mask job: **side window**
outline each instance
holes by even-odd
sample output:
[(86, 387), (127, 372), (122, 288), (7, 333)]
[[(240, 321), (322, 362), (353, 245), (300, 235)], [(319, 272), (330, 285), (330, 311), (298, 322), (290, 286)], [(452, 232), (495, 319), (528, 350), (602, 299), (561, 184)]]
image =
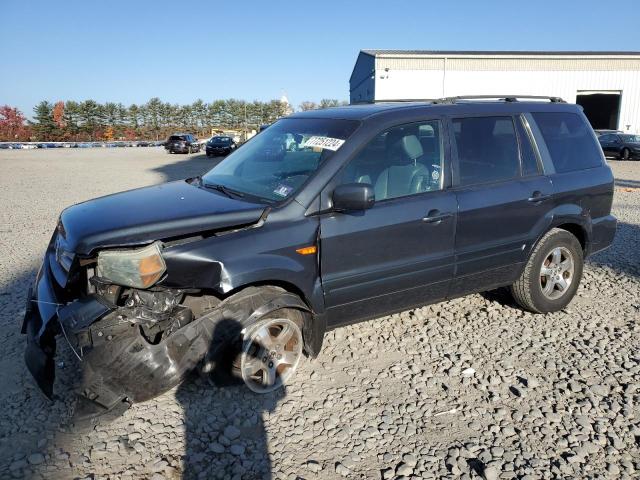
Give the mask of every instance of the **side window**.
[(599, 137), (600, 142), (606, 143), (608, 142), (612, 142), (612, 141), (614, 137), (613, 135), (607, 134), (608, 135), (603, 135)]
[(443, 180), (443, 154), (440, 121), (426, 121), (421, 123), (415, 123), (394, 127), (379, 134), (358, 154), (351, 160), (342, 173), (342, 183), (367, 183), (374, 186), (376, 201), (401, 197), (441, 189)]
[(520, 176), (520, 163), (518, 155), (518, 145), (512, 117), (507, 116), (493, 116), (489, 117), (473, 117), (452, 119), (453, 127), (459, 162), (460, 185), (468, 185), (506, 180)]
[(530, 136), (524, 127), (521, 118), (517, 118), (516, 123), (520, 146), (522, 169), (522, 175), (527, 176), (538, 175), (540, 172), (537, 156), (532, 145)]
[(539, 112), (531, 114), (540, 130), (557, 172), (560, 173), (591, 168), (602, 165), (601, 150), (597, 142), (593, 137), (592, 129), (578, 114), (567, 112)]

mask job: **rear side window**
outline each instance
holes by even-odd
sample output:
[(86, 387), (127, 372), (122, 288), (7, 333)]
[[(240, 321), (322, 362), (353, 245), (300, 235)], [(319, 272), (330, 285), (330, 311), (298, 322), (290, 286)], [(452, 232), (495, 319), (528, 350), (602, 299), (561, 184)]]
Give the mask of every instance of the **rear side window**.
[(518, 151), (518, 144), (512, 118), (508, 116), (493, 116), (489, 117), (458, 118), (452, 120), (459, 161), (459, 176), (461, 186), (468, 185), (501, 181), (520, 176), (520, 165)]
[(537, 112), (532, 115), (540, 130), (557, 172), (561, 173), (597, 167), (602, 165), (601, 150), (592, 133), (591, 127), (577, 114), (566, 112)]

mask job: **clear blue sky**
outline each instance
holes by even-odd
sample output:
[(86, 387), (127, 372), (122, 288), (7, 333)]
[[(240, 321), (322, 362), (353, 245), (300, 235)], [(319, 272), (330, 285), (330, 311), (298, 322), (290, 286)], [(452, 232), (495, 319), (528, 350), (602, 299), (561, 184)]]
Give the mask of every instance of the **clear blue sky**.
[(556, 0), (517, 1), (466, 0), (448, 1), (362, 1), (358, 0), (288, 1), (275, 0), (222, 2), (218, 1), (74, 0), (0, 0), (0, 104), (16, 105), (28, 116), (39, 100), (82, 100), (90, 98), (103, 102), (143, 103), (155, 95), (168, 102), (187, 103), (199, 98), (206, 101), (229, 97), (266, 100), (279, 97), (284, 90), (294, 106), (302, 101), (329, 98), (348, 99), (348, 79), (360, 48), (396, 49), (521, 50), (640, 50), (640, 6), (636, 0), (619, 0), (615, 2)]

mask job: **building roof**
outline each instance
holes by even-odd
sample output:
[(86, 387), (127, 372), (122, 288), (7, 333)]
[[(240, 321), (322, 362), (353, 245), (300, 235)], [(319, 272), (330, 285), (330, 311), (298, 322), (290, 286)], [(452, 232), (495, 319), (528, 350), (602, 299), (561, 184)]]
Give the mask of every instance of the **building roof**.
[(474, 51), (452, 50), (422, 50), (362, 49), (361, 53), (373, 56), (445, 56), (449, 55), (454, 56), (640, 56), (640, 51), (519, 51), (515, 50), (509, 51)]

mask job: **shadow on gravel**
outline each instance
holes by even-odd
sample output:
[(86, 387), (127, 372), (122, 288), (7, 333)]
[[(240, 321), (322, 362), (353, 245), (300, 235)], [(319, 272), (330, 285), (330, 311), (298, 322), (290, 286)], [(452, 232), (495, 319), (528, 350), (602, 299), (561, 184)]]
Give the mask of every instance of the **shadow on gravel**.
[[(627, 277), (635, 279), (640, 279), (640, 225), (619, 222), (613, 244), (609, 248), (590, 257), (586, 261), (587, 265), (592, 265), (611, 268), (615, 272)], [(479, 293), (483, 298), (488, 301), (497, 303), (504, 306), (519, 308), (507, 288), (501, 288)]]
[[(241, 379), (233, 375), (233, 359), (239, 357), (241, 344), (231, 345), (228, 339), (241, 337), (241, 324), (235, 320), (225, 318), (216, 325), (211, 343), (210, 357), (215, 363), (215, 368), (204, 382), (185, 381), (177, 390), (176, 398), (182, 405), (184, 413), (185, 435), (185, 453), (183, 459), (183, 479), (188, 480), (199, 478), (271, 479), (271, 463), (269, 455), (267, 434), (264, 423), (264, 417), (274, 411), (279, 401), (287, 395), (284, 389), (263, 395), (255, 394), (246, 387)], [(230, 345), (226, 348), (220, 349), (218, 345)]]
[(640, 181), (636, 180), (624, 179), (616, 179), (615, 181), (615, 185), (619, 187), (634, 188), (640, 188)]
[(611, 247), (590, 257), (586, 262), (599, 266), (608, 267), (621, 274), (636, 279), (640, 279), (640, 225), (623, 222), (619, 222), (617, 228), (615, 239)]
[(162, 174), (166, 182), (184, 179), (205, 174), (225, 157), (214, 157), (210, 158), (203, 154), (188, 155), (170, 154), (166, 154), (171, 156), (171, 158), (176, 160), (172, 163), (163, 165), (152, 170)]
[[(60, 425), (68, 412), (68, 405), (63, 395), (58, 402), (50, 402), (39, 392), (24, 363), (24, 352), (27, 339), (20, 333), (28, 288), (35, 277), (35, 270), (28, 270), (12, 278), (12, 282), (0, 286), (0, 301), (3, 305), (0, 323), (4, 336), (0, 342), (0, 383), (2, 391), (2, 407), (0, 411), (0, 478), (43, 478), (40, 474), (49, 445), (58, 434)], [(66, 362), (63, 354), (56, 359), (59, 364)], [(63, 391), (66, 387), (57, 381), (56, 388)]]

